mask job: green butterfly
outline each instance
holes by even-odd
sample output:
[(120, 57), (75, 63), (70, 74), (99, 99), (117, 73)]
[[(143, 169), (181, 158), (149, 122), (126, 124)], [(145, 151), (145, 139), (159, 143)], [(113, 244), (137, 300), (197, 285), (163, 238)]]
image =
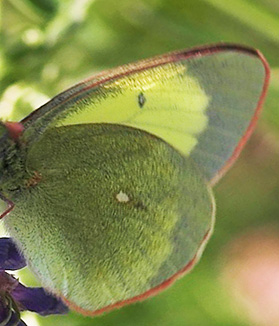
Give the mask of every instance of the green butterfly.
[(0, 184), (1, 198), (7, 203), (7, 209), (2, 215), (5, 227), (23, 253), (30, 267), (45, 288), (62, 299), (73, 309), (85, 314), (94, 315), (156, 294), (192, 268), (199, 259), (213, 229), (215, 210), (214, 199), (210, 188), (224, 173), (237, 157), (253, 129), (265, 96), (269, 75), (269, 68), (262, 54), (255, 50), (237, 45), (219, 44), (168, 54), (103, 72), (63, 92), (18, 123), (6, 122), (1, 125), (0, 153), (1, 175)]

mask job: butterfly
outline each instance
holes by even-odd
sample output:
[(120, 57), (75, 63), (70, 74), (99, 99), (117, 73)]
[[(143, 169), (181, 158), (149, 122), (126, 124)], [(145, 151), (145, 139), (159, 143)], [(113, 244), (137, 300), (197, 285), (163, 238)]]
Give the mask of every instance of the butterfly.
[(152, 296), (168, 286), (192, 268), (198, 261), (213, 230), (215, 211), (215, 204), (211, 188), (235, 161), (253, 130), (266, 94), (269, 76), (269, 67), (263, 55), (257, 50), (235, 44), (217, 44), (175, 52), (103, 72), (76, 85), (61, 93), (19, 122), (2, 122), (0, 127), (1, 199), (8, 205), (2, 215), (5, 228), (13, 238), (28, 262), (29, 267), (47, 290), (64, 300), (69, 307), (83, 314), (94, 315)]

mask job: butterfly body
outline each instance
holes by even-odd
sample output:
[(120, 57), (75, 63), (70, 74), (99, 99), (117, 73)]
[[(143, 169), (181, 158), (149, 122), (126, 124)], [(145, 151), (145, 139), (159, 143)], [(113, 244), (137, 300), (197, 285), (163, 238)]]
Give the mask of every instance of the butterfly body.
[(103, 73), (85, 81), (62, 93), (23, 120), (18, 134), (9, 132), (12, 127), (7, 125), (0, 142), (1, 156), (0, 190), (2, 198), (16, 206), (4, 219), (4, 225), (26, 257), (28, 264), (46, 289), (64, 299), (69, 306), (83, 313), (94, 314), (155, 294), (191, 268), (198, 260), (213, 228), (214, 218), (214, 201), (209, 185), (219, 178), (237, 156), (251, 132), (264, 97), (268, 79), (268, 67), (261, 55), (255, 50), (227, 45), (218, 45), (170, 54)]
[(9, 137), (3, 137), (1, 141), (1, 169), (1, 193), (5, 195), (7, 198), (21, 187), (23, 186), (25, 179), (29, 177), (25, 169), (25, 163), (26, 149), (17, 142)]

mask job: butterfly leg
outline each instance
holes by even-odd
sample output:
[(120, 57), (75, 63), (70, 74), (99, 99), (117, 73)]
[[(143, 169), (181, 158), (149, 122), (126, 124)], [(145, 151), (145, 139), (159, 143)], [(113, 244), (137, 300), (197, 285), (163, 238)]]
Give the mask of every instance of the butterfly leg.
[(0, 215), (0, 219), (1, 219), (7, 215), (7, 214), (11, 212), (14, 207), (14, 203), (10, 200), (5, 197), (1, 194), (0, 195), (0, 199), (4, 201), (6, 204), (7, 202), (7, 207), (4, 212)]

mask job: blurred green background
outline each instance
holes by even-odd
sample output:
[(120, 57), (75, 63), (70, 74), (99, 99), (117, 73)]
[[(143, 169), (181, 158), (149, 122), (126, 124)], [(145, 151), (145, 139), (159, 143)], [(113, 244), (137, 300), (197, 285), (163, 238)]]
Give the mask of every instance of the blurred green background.
[[(23, 319), (31, 326), (41, 325), (100, 326), (180, 326), (184, 325), (197, 326), (279, 325), (279, 164), (279, 0), (235, 0), (231, 1), (217, 0), (117, 0), (1, 0), (0, 63), (0, 114), (1, 118), (19, 119), (67, 87), (101, 70), (170, 51), (203, 44), (223, 41), (241, 43), (260, 49), (271, 65), (272, 79), (265, 107), (256, 131), (236, 164), (215, 188), (217, 204), (217, 218), (215, 231), (200, 262), (193, 271), (163, 293), (142, 303), (137, 303), (95, 318), (86, 318), (74, 313), (64, 316), (41, 318), (33, 314), (24, 314)], [(28, 286), (37, 284), (28, 270), (24, 269), (18, 276)]]

